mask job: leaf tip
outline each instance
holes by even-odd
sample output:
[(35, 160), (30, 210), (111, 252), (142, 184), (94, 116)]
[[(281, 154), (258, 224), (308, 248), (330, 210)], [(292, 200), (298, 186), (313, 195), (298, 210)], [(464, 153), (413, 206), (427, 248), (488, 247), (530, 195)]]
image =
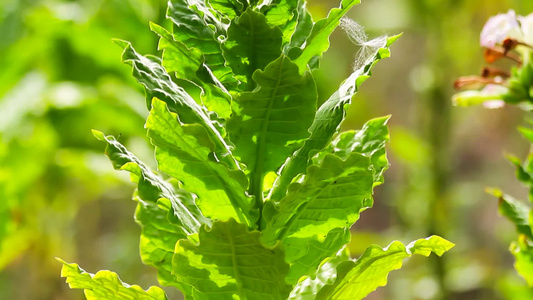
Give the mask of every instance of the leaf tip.
[(441, 237), (436, 235), (432, 235), (432, 236), (422, 239), (417, 240), (409, 244), (406, 248), (413, 254), (421, 255), (427, 257), (431, 256), (431, 253), (435, 253), (439, 257), (454, 247), (455, 247), (455, 244)]
[(434, 238), (438, 239), (438, 243), (439, 243), (441, 247), (439, 248), (434, 249), (434, 251), (433, 252), (440, 257), (441, 256), (456, 246), (455, 244), (439, 236), (432, 236), (429, 238)]
[(387, 38), (387, 42), (386, 46), (389, 47), (399, 39), (403, 34), (403, 33), (403, 32), (396, 35), (391, 36)]
[(58, 257), (54, 257), (57, 261), (63, 264), (69, 264), (67, 262), (62, 259)]
[(105, 141), (105, 136), (103, 132), (93, 129), (91, 131), (94, 137), (99, 140), (101, 141)]
[(159, 25), (158, 24), (151, 21), (150, 20), (149, 25), (150, 30), (156, 33), (160, 32), (163, 28)]
[(127, 48), (130, 44), (129, 42), (124, 40), (118, 39), (114, 38), (116, 39), (112, 39), (113, 44), (114, 43), (123, 49)]

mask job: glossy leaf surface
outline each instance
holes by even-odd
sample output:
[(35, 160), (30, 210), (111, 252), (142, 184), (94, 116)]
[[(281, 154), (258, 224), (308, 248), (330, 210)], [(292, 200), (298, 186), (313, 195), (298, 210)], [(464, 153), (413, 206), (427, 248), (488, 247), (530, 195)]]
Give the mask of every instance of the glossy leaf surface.
[(398, 36), (388, 38), (385, 46), (378, 49), (373, 59), (366, 65), (356, 70), (344, 81), (336, 92), (324, 103), (320, 106), (315, 115), (315, 118), (310, 128), (311, 135), (305, 142), (303, 146), (291, 156), (285, 164), (278, 179), (274, 185), (270, 198), (275, 203), (281, 199), (286, 192), (288, 186), (296, 175), (305, 173), (306, 168), (309, 166), (310, 158), (318, 152), (325, 148), (337, 132), (345, 117), (347, 107), (351, 102), (352, 97), (356, 94), (362, 83), (371, 76), (371, 69), (379, 60), (390, 56), (390, 51), (389, 47), (397, 40)]
[(322, 56), (322, 55), (329, 47), (329, 37), (338, 26), (341, 19), (354, 5), (360, 4), (360, 0), (342, 0), (339, 8), (335, 8), (331, 10), (326, 18), (318, 21), (314, 25), (311, 33), (307, 39), (304, 48), (299, 56), (295, 61), (301, 72), (305, 71), (309, 63), (313, 58)]
[(247, 9), (243, 14), (233, 20), (228, 29), (228, 38), (223, 47), (224, 51), (224, 55), (235, 76), (241, 83), (241, 90), (249, 91), (255, 88), (252, 78), (253, 73), (257, 70), (262, 70), (271, 62), (278, 58), (281, 53), (282, 33), (279, 28), (270, 26), (267, 22), (265, 16), (251, 9)]
[(249, 226), (255, 223), (258, 214), (252, 210), (252, 200), (245, 192), (248, 184), (245, 174), (239, 170), (231, 171), (222, 163), (216, 160), (213, 156), (215, 146), (204, 127), (197, 124), (181, 124), (178, 120), (177, 116), (169, 111), (165, 103), (155, 98), (152, 104), (152, 109), (146, 123), (146, 127), (152, 143), (156, 148), (156, 158), (158, 162), (159, 169), (182, 182), (185, 189), (193, 193), (198, 197), (197, 204), (205, 216), (212, 219), (227, 220), (232, 217)]
[(333, 256), (337, 252), (349, 241), (349, 232), (344, 231), (358, 220), (360, 212), (372, 206), (372, 188), (379, 183), (381, 171), (388, 165), (383, 149), (388, 139), (388, 131), (385, 125), (388, 118), (380, 118), (369, 122), (359, 132), (348, 132), (341, 135), (325, 150), (314, 159), (315, 163), (309, 167), (301, 183), (293, 183), (289, 188), (287, 196), (283, 198), (263, 234), (263, 240), (268, 244), (273, 244), (277, 240), (282, 240), (287, 252), (287, 261), (293, 264), (289, 281), (296, 281), (301, 275), (310, 275), (325, 258)]
[(355, 300), (362, 299), (377, 288), (383, 286), (387, 283), (388, 272), (401, 268), (404, 259), (415, 254), (427, 256), (434, 253), (440, 256), (455, 245), (437, 236), (433, 236), (426, 239), (417, 240), (406, 246), (396, 240), (384, 249), (376, 245), (371, 246), (355, 261), (347, 261), (342, 263), (337, 266), (337, 278), (333, 284), (324, 286), (317, 295), (316, 299)]
[(253, 194), (259, 194), (263, 178), (266, 173), (272, 171), (277, 171), (289, 155), (296, 150), (303, 140), (309, 136), (308, 128), (312, 122), (316, 107), (317, 95), (314, 81), (310, 75), (300, 76), (297, 68), (286, 56), (282, 56), (266, 67), (264, 71), (257, 71), (253, 77), (258, 86), (257, 90), (240, 94), (233, 103), (234, 114), (228, 123), (228, 130), (232, 141), (236, 146), (234, 153), (246, 165), (248, 170), (252, 174), (251, 181)]
[[(132, 66), (133, 76), (144, 88), (149, 112), (145, 125), (157, 162), (157, 171), (151, 170), (114, 138), (95, 131), (95, 137), (107, 143), (106, 153), (116, 169), (126, 170), (137, 187), (134, 198), (138, 203), (135, 217), (141, 228), (140, 253), (144, 263), (157, 267), (159, 283), (179, 289), (187, 299), (306, 299), (355, 296), (362, 297), (386, 282), (388, 272), (399, 267), (402, 259), (413, 254), (429, 255), (432, 251), (440, 255), (451, 247), (451, 243), (436, 237), (418, 241), (408, 246), (395, 242), (385, 249), (372, 245), (357, 262), (350, 261), (345, 249), (351, 238), (350, 228), (359, 218), (361, 212), (373, 205), (373, 188), (383, 183), (383, 173), (388, 167), (385, 146), (389, 139), (386, 117), (370, 120), (358, 131), (339, 132), (348, 105), (362, 83), (369, 77), (376, 62), (390, 55), (389, 47), (398, 37), (378, 38), (379, 42), (333, 95), (317, 109), (318, 93), (311, 69), (329, 46), (329, 37), (346, 14), (360, 0), (345, 0), (324, 19), (314, 23), (303, 0), (169, 0), (167, 14), (172, 24), (171, 30), (151, 22), (150, 29), (159, 36), (160, 57), (139, 54), (129, 42), (116, 40), (123, 49), (123, 61)], [(122, 283), (107, 270), (92, 276), (73, 265), (66, 264), (71, 278), (83, 278), (84, 283), (72, 287), (90, 289), (102, 293), (113, 289), (140, 292), (130, 298), (152, 295), (164, 297), (156, 287), (146, 291)], [(97, 281), (101, 276), (109, 281)]]
[(221, 34), (225, 35), (225, 27), (218, 18), (210, 13), (207, 4), (202, 1), (194, 1), (194, 7), (190, 6), (188, 0), (170, 0), (168, 3), (167, 17), (172, 21), (175, 26), (173, 32), (174, 38), (184, 44), (187, 48), (199, 50), (205, 59), (205, 63), (213, 73), (215, 77), (228, 87), (236, 84), (229, 67), (225, 66), (225, 60), (222, 54), (221, 48), (221, 44), (217, 39), (217, 35)]
[(283, 251), (276, 247), (267, 248), (260, 242), (260, 233), (256, 231), (248, 231), (245, 226), (231, 220), (227, 222), (215, 222), (210, 230), (202, 227), (197, 244), (182, 239), (176, 246), (176, 254), (173, 261), (174, 271), (180, 281), (187, 286), (184, 291), (185, 295), (190, 296), (194, 299), (213, 299), (214, 295), (219, 299), (286, 299), (292, 287), (285, 282), (284, 278), (289, 268), (285, 261)]
[(67, 278), (67, 282), (72, 289), (84, 289), (88, 300), (114, 299), (119, 300), (164, 300), (168, 299), (163, 290), (158, 287), (152, 287), (146, 291), (135, 285), (131, 286), (122, 282), (116, 273), (108, 271), (100, 271), (95, 274), (87, 273), (76, 264), (71, 264), (58, 260), (64, 264), (60, 275)]
[(122, 145), (111, 136), (105, 136), (100, 132), (93, 132), (97, 138), (107, 143), (106, 152), (115, 169), (131, 172), (131, 180), (139, 185), (135, 198), (139, 203), (135, 214), (136, 220), (142, 228), (140, 247), (141, 257), (144, 263), (157, 267), (160, 284), (181, 287), (172, 274), (171, 260), (174, 253), (174, 246), (178, 240), (197, 233), (201, 224), (210, 224), (210, 220), (206, 219), (195, 204), (191, 194), (183, 190), (177, 190), (169, 183), (154, 173)]
[(134, 50), (130, 43), (123, 41), (116, 41), (117, 44), (124, 48), (123, 57), (123, 61), (129, 64), (133, 67), (133, 76), (145, 87), (146, 93), (147, 105), (150, 109), (152, 99), (155, 97), (167, 103), (169, 109), (180, 117), (180, 121), (186, 124), (199, 124), (204, 127), (214, 142), (218, 156), (233, 168), (239, 168), (231, 155), (229, 148), (217, 128), (217, 124), (210, 118), (207, 110), (204, 106), (200, 105), (181, 87), (174, 82), (166, 71), (160, 64), (160, 59), (141, 55)]
[(533, 287), (533, 248), (525, 237), (526, 236), (519, 236), (518, 240), (512, 243), (510, 247), (511, 252), (515, 258), (514, 266), (517, 271), (526, 281), (529, 287)]

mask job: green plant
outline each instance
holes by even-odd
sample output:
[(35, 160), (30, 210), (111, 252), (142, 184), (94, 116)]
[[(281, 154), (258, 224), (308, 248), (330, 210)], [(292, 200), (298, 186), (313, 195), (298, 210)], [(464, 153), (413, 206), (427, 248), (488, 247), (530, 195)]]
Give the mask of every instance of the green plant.
[[(159, 49), (163, 51), (162, 58), (139, 55), (127, 41), (116, 41), (124, 50), (122, 59), (133, 67), (133, 75), (145, 88), (149, 114), (145, 126), (153, 146), (160, 174), (153, 172), (114, 138), (94, 130), (94, 136), (107, 143), (106, 153), (116, 169), (129, 171), (132, 179), (138, 186), (133, 198), (138, 202), (135, 218), (142, 228), (140, 247), (143, 262), (158, 268), (158, 279), (162, 285), (176, 287), (189, 299), (360, 299), (386, 283), (388, 273), (401, 267), (403, 259), (414, 254), (428, 256), (431, 252), (441, 255), (454, 245), (438, 236), (418, 240), (406, 246), (397, 241), (384, 248), (372, 245), (356, 260), (351, 260), (344, 247), (350, 240), (350, 227), (358, 220), (360, 212), (372, 206), (372, 189), (383, 182), (383, 172), (389, 167), (384, 146), (389, 138), (386, 117), (371, 120), (359, 131), (339, 132), (346, 108), (376, 62), (390, 55), (389, 47), (399, 36), (388, 37), (362, 43), (363, 50), (354, 71), (328, 100), (317, 108), (317, 93), (312, 71), (317, 68), (320, 57), (329, 47), (329, 36), (350, 8), (357, 4), (359, 0), (345, 0), (325, 18), (314, 23), (305, 7), (305, 1), (288, 0), (268, 1), (219, 0), (203, 1), (170, 0), (167, 15), (173, 24), (172, 33), (153, 23), (150, 28), (160, 36)], [(147, 291), (122, 283), (114, 273), (102, 271), (93, 276), (75, 265), (64, 262), (62, 273), (72, 288), (84, 289), (88, 299), (166, 299), (164, 292), (156, 286)]]
[[(531, 111), (533, 100), (533, 14), (526, 16), (518, 16), (511, 10), (505, 14), (500, 14), (489, 19), (481, 33), (481, 44), (485, 49), (485, 58), (488, 64), (501, 59), (510, 59), (517, 63), (510, 72), (492, 67), (485, 68), (480, 76), (471, 76), (459, 78), (456, 82), (456, 87), (468, 89), (455, 95), (453, 100), (457, 105), (466, 106), (477, 104), (483, 104), (488, 108), (500, 107), (506, 104), (517, 105), (527, 112)], [(512, 197), (495, 188), (488, 188), (486, 191), (499, 199), (499, 212), (515, 225), (519, 236), (517, 240), (511, 243), (510, 250), (515, 258), (515, 267), (518, 272), (527, 282), (529, 286), (533, 286), (533, 211), (529, 205)], [(517, 169), (517, 178), (529, 188), (529, 200), (533, 203), (533, 153), (530, 153), (526, 161), (522, 163), (519, 158), (509, 155), (509, 159)], [(529, 142), (533, 144), (533, 129), (521, 127), (520, 131)], [(522, 297), (531, 298), (529, 291), (527, 296)]]

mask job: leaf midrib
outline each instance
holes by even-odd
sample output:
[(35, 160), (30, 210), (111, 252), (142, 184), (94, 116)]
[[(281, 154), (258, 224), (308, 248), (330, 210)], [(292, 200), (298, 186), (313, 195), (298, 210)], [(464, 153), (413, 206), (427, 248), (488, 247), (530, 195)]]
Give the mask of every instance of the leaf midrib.
[(291, 230), (293, 226), (300, 218), (304, 213), (307, 209), (311, 202), (315, 201), (326, 189), (328, 187), (335, 183), (336, 180), (342, 177), (350, 175), (350, 174), (355, 171), (351, 168), (347, 168), (339, 175), (334, 177), (328, 182), (324, 186), (320, 186), (319, 192), (312, 195), (312, 197), (306, 198), (310, 200), (308, 200), (297, 208), (293, 218), (289, 219), (288, 226), (283, 227), (277, 238), (279, 240), (283, 240), (286, 236)]
[[(260, 209), (263, 204), (263, 174), (266, 145), (267, 131), (270, 120), (270, 116), (273, 105), (276, 98), (277, 94), (281, 81), (281, 75), (283, 71), (283, 66), (284, 58), (282, 57), (282, 62), (279, 67), (278, 71), (278, 75), (276, 79), (276, 85), (272, 90), (271, 95), (268, 100), (268, 105), (264, 119), (262, 127), (259, 133), (259, 137), (256, 148), (256, 158), (254, 166), (254, 170), (252, 170), (251, 182), (252, 194), (256, 197), (255, 202), (255, 207)], [(261, 221), (259, 220), (259, 226)]]
[(246, 299), (246, 295), (243, 288), (241, 280), (242, 280), (240, 274), (238, 266), (238, 262), (236, 256), (235, 249), (235, 245), (232, 234), (231, 233), (228, 228), (227, 234), (228, 236), (228, 241), (230, 245), (231, 251), (233, 269), (236, 283), (237, 292), (241, 300), (242, 299)]

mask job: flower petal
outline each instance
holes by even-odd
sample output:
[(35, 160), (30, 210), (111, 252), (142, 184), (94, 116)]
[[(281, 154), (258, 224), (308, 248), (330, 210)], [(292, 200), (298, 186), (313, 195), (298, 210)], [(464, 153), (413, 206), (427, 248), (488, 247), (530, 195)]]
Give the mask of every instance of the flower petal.
[(497, 45), (502, 43), (504, 39), (510, 38), (522, 41), (523, 39), (522, 31), (517, 20), (517, 17), (514, 10), (510, 10), (505, 14), (499, 14), (490, 18), (486, 23), (482, 30), (480, 37), (480, 43), (482, 47), (493, 48)]

